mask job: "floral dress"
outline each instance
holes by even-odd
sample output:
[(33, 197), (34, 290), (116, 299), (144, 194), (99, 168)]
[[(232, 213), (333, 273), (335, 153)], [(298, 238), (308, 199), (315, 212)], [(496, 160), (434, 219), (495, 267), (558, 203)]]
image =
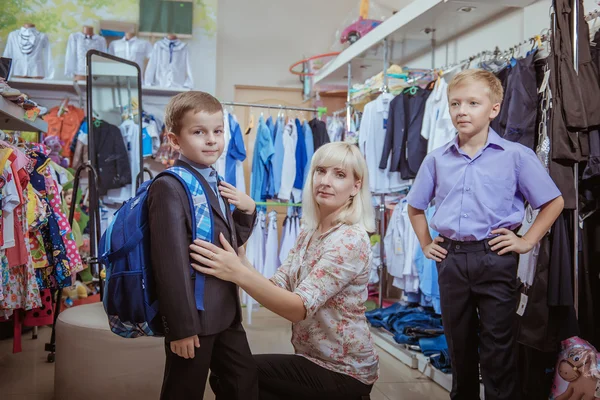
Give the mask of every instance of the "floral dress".
[(341, 224), (320, 235), (314, 235), (316, 230), (305, 230), (301, 232), (287, 259), (271, 279), (273, 283), (298, 295), (302, 300), (307, 311), (306, 319), (292, 325), (292, 342), (296, 354), (304, 357), (324, 368), (343, 374), (351, 376), (365, 384), (371, 385), (378, 379), (379, 359), (375, 351), (365, 313), (365, 305), (368, 295), (367, 286), (370, 269), (371, 249), (369, 238), (366, 231), (358, 225), (349, 225)]

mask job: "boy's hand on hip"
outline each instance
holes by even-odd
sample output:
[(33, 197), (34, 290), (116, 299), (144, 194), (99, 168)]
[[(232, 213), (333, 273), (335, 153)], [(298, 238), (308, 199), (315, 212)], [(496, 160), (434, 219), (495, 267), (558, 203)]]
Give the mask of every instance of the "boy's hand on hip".
[(185, 359), (193, 359), (195, 356), (195, 348), (200, 348), (200, 343), (198, 335), (171, 342), (170, 344), (170, 348), (172, 352)]
[(426, 258), (433, 260), (437, 262), (441, 262), (445, 258), (448, 253), (449, 252), (438, 244), (441, 243), (445, 240), (443, 238), (438, 236), (428, 245), (423, 248), (423, 252)]
[(530, 252), (534, 245), (524, 239), (519, 237), (513, 232), (507, 229), (503, 228), (492, 231), (492, 234), (499, 235), (488, 242), (491, 247), (491, 250), (495, 252), (498, 251), (498, 255), (503, 255), (510, 252), (515, 252), (519, 254), (524, 254)]
[(242, 192), (227, 182), (221, 181), (219, 187), (220, 194), (225, 198), (238, 209), (247, 214), (251, 214), (255, 212), (256, 205), (253, 199), (245, 193)]

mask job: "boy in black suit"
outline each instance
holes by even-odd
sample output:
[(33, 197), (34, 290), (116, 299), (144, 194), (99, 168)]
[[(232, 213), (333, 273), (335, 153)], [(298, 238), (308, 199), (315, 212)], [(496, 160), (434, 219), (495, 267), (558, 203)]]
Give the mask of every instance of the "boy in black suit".
[[(152, 185), (149, 192), (149, 222), (152, 249), (151, 256), (165, 338), (166, 362), (161, 400), (202, 399), (209, 369), (220, 377), (220, 392), (217, 399), (258, 400), (258, 386), (256, 368), (241, 321), (241, 313), (238, 286), (209, 276), (204, 277), (204, 311), (197, 308), (195, 282), (190, 267), (189, 247), (192, 242), (191, 212), (184, 186), (173, 176), (166, 175), (158, 178)], [(213, 225), (213, 243), (221, 247), (220, 234), (236, 248), (246, 242), (251, 233), (256, 216), (254, 200), (227, 184), (219, 181), (216, 171), (210, 166), (216, 162), (224, 150), (224, 123), (222, 106), (217, 99), (207, 93), (191, 91), (174, 96), (167, 106), (165, 120), (171, 145), (182, 154), (175, 165), (188, 169), (200, 180), (211, 209)], [(229, 203), (237, 207), (231, 214)]]

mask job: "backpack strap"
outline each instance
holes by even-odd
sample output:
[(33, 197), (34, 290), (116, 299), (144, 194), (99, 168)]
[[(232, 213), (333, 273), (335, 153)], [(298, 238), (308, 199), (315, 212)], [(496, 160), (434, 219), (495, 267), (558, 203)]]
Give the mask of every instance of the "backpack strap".
[[(185, 190), (188, 200), (190, 208), (192, 221), (192, 241), (196, 240), (196, 224), (197, 224), (192, 194), (187, 184), (183, 178), (175, 172), (168, 169), (159, 174), (155, 179), (163, 175), (169, 175), (174, 177), (181, 183)], [(199, 310), (204, 310), (204, 297), (205, 279), (205, 275), (197, 271), (190, 266), (190, 268), (195, 281), (195, 291), (194, 289), (195, 296), (196, 308)], [(198, 179), (193, 173), (191, 174), (197, 179)]]

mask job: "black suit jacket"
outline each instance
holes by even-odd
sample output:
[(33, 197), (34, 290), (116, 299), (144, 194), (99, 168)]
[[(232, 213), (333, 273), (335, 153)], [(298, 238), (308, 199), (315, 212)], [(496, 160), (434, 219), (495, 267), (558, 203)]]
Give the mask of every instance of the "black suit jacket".
[(100, 195), (105, 195), (109, 189), (120, 188), (128, 184), (132, 183), (129, 157), (123, 139), (122, 133), (118, 127), (105, 122), (101, 122), (100, 126), (92, 129), (95, 147), (94, 161), (98, 172), (98, 191)]
[[(234, 284), (209, 276), (205, 276), (204, 311), (196, 310), (194, 291), (195, 284), (190, 268), (191, 259), (189, 246), (192, 240), (191, 212), (185, 189), (175, 177), (166, 175), (157, 178), (150, 188), (148, 200), (149, 212), (149, 226), (151, 238), (151, 258), (159, 304), (159, 311), (167, 341), (173, 341), (197, 335), (204, 336), (216, 334), (227, 329), (236, 321), (241, 321), (241, 312), (238, 287)], [(183, 166), (194, 173), (201, 181), (211, 204), (214, 226), (212, 243), (222, 248), (219, 238), (221, 232), (235, 249), (247, 241), (252, 231), (256, 214), (248, 215), (237, 210), (231, 213), (227, 203), (227, 217), (222, 214), (217, 197), (209, 185), (199, 173), (186, 163), (179, 161), (175, 164)]]
[(426, 100), (432, 92), (428, 90), (419, 90), (415, 95), (401, 94), (395, 97), (390, 104), (384, 148), (379, 168), (386, 170), (390, 153), (392, 154), (390, 168), (390, 172), (400, 172), (402, 179), (414, 179), (419, 168), (427, 153), (427, 141), (421, 135)]

